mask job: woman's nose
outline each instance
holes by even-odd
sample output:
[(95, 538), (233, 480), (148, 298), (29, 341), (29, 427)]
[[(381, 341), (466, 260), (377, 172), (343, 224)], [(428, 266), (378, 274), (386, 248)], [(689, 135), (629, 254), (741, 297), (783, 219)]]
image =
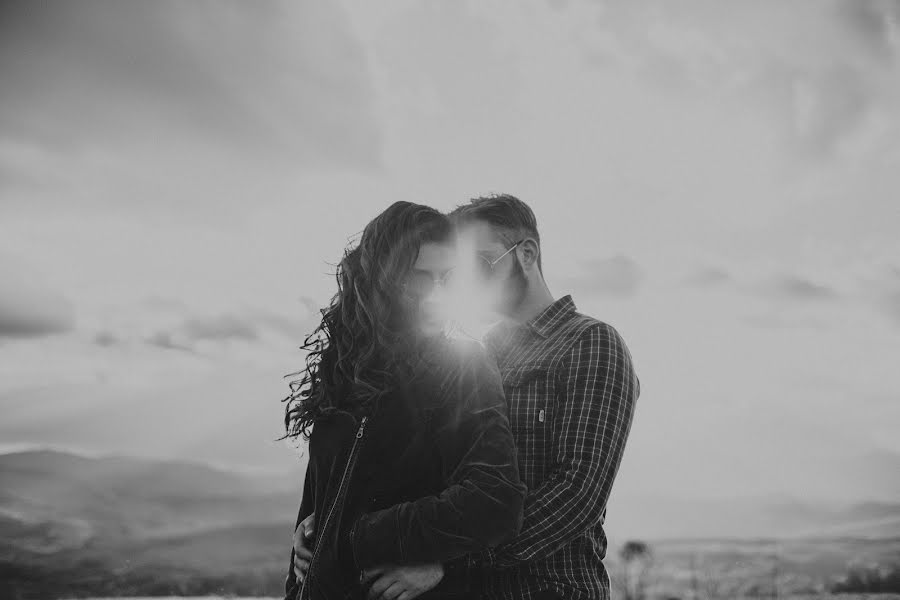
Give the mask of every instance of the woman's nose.
[(435, 284), (435, 285), (428, 295), (423, 298), (423, 307), (431, 313), (439, 313), (443, 314), (447, 303), (447, 293), (444, 284)]

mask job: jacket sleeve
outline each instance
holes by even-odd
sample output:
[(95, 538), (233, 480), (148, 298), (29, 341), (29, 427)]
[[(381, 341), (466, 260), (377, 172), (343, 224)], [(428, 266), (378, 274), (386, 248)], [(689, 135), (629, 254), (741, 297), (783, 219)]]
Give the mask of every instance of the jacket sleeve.
[(514, 536), (521, 526), (525, 487), (519, 478), (515, 447), (510, 429), (499, 372), (480, 346), (471, 353), (445, 387), (445, 400), (434, 413), (435, 443), (441, 458), (446, 489), (438, 495), (421, 498), (362, 516), (351, 530), (350, 541), (357, 566), (362, 569), (379, 565), (441, 562), (497, 544)]
[[(314, 508), (313, 497), (312, 498), (313, 486), (311, 479), (310, 467), (308, 464), (305, 475), (302, 494), (302, 498), (293, 533), (303, 520), (313, 513)], [(294, 573), (293, 565), (295, 554), (294, 549), (292, 544), (290, 555), (290, 559), (287, 576), (285, 580), (285, 600), (293, 600), (299, 590), (299, 584)]]
[(629, 351), (619, 334), (611, 326), (601, 323), (589, 328), (572, 347), (558, 374), (562, 392), (559, 398), (558, 416), (554, 426), (554, 469), (552, 475), (537, 488), (530, 490), (526, 499), (523, 526), (516, 538), (482, 553), (479, 560), (494, 566), (509, 566), (547, 556), (602, 521), (609, 495), (622, 458), (640, 388)]

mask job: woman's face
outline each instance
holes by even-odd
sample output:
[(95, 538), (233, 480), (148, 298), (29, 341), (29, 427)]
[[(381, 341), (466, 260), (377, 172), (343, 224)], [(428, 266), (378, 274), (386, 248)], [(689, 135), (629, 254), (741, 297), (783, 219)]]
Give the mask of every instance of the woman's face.
[(414, 305), (416, 325), (420, 332), (426, 335), (436, 335), (442, 331), (447, 319), (446, 292), (445, 285), (449, 280), (456, 265), (456, 247), (451, 243), (424, 243), (419, 250), (418, 257), (407, 278), (404, 286)]

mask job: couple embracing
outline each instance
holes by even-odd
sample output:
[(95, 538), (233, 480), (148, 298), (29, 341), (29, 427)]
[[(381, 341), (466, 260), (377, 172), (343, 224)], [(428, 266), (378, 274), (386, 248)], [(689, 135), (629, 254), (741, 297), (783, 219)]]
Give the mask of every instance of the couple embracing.
[[(366, 226), (357, 245), (346, 252), (337, 269), (338, 290), (306, 345), (306, 366), (286, 402), (287, 435), (309, 439), (309, 459), (285, 588), (286, 600), (379, 598), (397, 600), (456, 598), (608, 600), (610, 581), (602, 563), (608, 545), (603, 528), (607, 502), (629, 432), (640, 387), (627, 346), (613, 327), (577, 311), (570, 295), (554, 299), (542, 275), (540, 236), (532, 209), (512, 195), (495, 195), (475, 199), (446, 215), (426, 206), (403, 202), (393, 204)], [(447, 333), (454, 307), (474, 294), (503, 319), (479, 341)], [(473, 273), (467, 290), (459, 272)]]

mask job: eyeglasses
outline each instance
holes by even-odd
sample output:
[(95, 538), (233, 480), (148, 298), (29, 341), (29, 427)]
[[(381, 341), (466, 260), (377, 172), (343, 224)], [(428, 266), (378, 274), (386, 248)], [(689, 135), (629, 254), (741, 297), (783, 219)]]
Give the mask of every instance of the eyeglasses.
[(478, 255), (479, 259), (478, 266), (479, 273), (483, 279), (489, 279), (493, 278), (495, 265), (499, 263), (504, 257), (516, 249), (519, 245), (525, 241), (525, 238), (514, 243), (508, 250), (492, 261), (482, 255)]
[(442, 288), (446, 288), (453, 275), (453, 269), (451, 268), (445, 272), (441, 278), (435, 280), (429, 273), (413, 271), (401, 285), (405, 291), (415, 296), (421, 297), (428, 296), (439, 284)]

